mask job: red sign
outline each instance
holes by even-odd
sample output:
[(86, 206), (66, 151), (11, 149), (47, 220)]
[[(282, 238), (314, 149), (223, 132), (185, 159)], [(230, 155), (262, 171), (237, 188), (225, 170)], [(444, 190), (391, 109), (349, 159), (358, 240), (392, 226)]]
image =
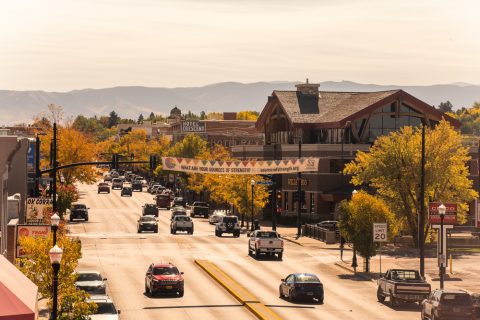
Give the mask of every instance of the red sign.
[[(443, 203), (446, 208), (444, 219), (443, 221), (444, 225), (453, 225), (457, 224), (457, 204), (455, 203)], [(438, 211), (438, 207), (442, 204), (439, 202), (430, 202), (429, 205), (429, 223), (432, 224), (441, 224), (441, 219), (440, 215)]]

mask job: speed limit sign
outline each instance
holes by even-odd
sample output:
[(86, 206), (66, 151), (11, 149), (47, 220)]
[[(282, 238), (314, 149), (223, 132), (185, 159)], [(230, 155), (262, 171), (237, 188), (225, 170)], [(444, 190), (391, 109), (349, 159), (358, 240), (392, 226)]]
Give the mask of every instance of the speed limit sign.
[(387, 240), (387, 223), (373, 223), (373, 242), (386, 242)]

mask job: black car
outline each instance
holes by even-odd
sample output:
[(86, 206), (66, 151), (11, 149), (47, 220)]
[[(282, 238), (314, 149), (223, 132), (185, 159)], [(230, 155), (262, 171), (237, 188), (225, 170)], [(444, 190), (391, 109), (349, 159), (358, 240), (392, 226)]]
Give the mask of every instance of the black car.
[(324, 298), (324, 291), (322, 283), (317, 276), (313, 274), (303, 273), (294, 273), (281, 280), (282, 281), (279, 287), (279, 294), (280, 298), (287, 298), (291, 301), (297, 300), (301, 298), (316, 299), (319, 303), (323, 304)]
[(178, 206), (182, 206), (182, 207), (186, 208), (186, 202), (183, 197), (175, 197), (172, 204), (172, 207)]
[(132, 195), (132, 188), (130, 187), (123, 187), (121, 191), (121, 196), (127, 196), (127, 195), (131, 197)]
[(141, 216), (137, 222), (137, 232), (140, 233), (144, 231), (153, 231), (154, 233), (158, 233), (158, 223), (155, 217), (153, 216)]
[(156, 204), (154, 203), (148, 203), (143, 206), (142, 213), (143, 216), (150, 215), (154, 215), (152, 216), (158, 217), (159, 213), (159, 211)]
[(132, 190), (135, 191), (140, 191), (140, 193), (143, 189), (142, 181), (141, 180), (137, 180), (132, 182)]
[(82, 220), (87, 221), (89, 220), (88, 209), (86, 205), (85, 204), (75, 203), (71, 205), (70, 212), (70, 216), (69, 220), (72, 221), (75, 219), (84, 219)]
[(192, 206), (191, 215), (191, 217), (196, 217), (194, 216), (200, 215), (204, 217), (205, 218), (207, 218), (209, 213), (209, 205), (205, 202), (195, 201)]

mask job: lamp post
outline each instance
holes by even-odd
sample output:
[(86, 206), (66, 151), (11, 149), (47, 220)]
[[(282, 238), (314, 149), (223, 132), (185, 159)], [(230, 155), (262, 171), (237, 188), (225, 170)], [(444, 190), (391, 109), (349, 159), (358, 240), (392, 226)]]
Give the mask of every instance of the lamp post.
[(251, 194), (252, 198), (251, 209), (251, 231), (254, 231), (254, 192), (255, 180), (253, 179), (251, 179)]
[(444, 239), (444, 219), (446, 211), (446, 207), (442, 204), (438, 207), (438, 211), (440, 216), (441, 225), (440, 223), (440, 260), (439, 269), (440, 285), (440, 289), (444, 289), (444, 257), (446, 253), (444, 251), (444, 247), (443, 243)]
[[(356, 239), (352, 239), (354, 240), (353, 247), (353, 255), (351, 267), (352, 266), (354, 270), (354, 273), (356, 273), (356, 269), (358, 266), (356, 253), (355, 240)], [(357, 190), (353, 190), (352, 193), (352, 199), (358, 192)]]
[(52, 282), (53, 292), (53, 297), (52, 310), (50, 320), (57, 320), (57, 316), (58, 306), (57, 308), (58, 300), (58, 274), (60, 267), (60, 263), (62, 258), (63, 250), (56, 245), (49, 251), (49, 255), (53, 271), (53, 278)]
[(51, 229), (53, 232), (53, 245), (55, 246), (57, 242), (57, 232), (60, 220), (60, 218), (57, 213), (56, 213), (51, 216)]

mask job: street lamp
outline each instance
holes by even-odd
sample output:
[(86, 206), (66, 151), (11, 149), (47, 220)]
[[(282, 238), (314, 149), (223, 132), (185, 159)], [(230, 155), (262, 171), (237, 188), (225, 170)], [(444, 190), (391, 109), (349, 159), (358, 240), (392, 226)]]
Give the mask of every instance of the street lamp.
[(252, 178), (250, 182), (251, 184), (251, 194), (252, 198), (251, 209), (251, 231), (254, 231), (254, 192), (255, 180), (253, 179)]
[(60, 220), (60, 218), (57, 213), (56, 213), (51, 216), (51, 229), (53, 232), (53, 245), (55, 246), (57, 241), (57, 237), (56, 236)]
[[(353, 245), (353, 255), (352, 262), (351, 266), (353, 267), (355, 273), (356, 273), (356, 269), (358, 266), (356, 253), (355, 240), (354, 238)], [(353, 190), (352, 193), (352, 197), (356, 195), (358, 192), (357, 190)]]
[(63, 250), (56, 245), (49, 251), (49, 255), (53, 271), (53, 278), (52, 282), (53, 292), (53, 302), (52, 307), (51, 320), (57, 320), (57, 314), (58, 306), (57, 308), (58, 294), (58, 274), (60, 267), (60, 263), (62, 258)]
[(438, 211), (440, 216), (441, 225), (440, 223), (440, 231), (441, 229), (440, 236), (440, 262), (439, 267), (440, 285), (440, 289), (444, 289), (444, 257), (446, 253), (446, 252), (443, 251), (444, 247), (443, 243), (444, 239), (444, 219), (446, 211), (446, 207), (442, 204), (438, 207)]

